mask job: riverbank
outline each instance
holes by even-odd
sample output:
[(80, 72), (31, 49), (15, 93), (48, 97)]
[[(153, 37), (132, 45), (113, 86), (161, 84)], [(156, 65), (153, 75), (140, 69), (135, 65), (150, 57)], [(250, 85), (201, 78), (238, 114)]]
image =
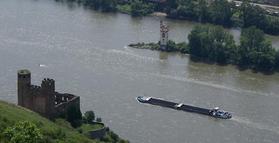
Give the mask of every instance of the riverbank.
[[(145, 16), (154, 14), (167, 17), (167, 18), (176, 19), (195, 21), (201, 23), (209, 23), (217, 25), (221, 25), (225, 27), (240, 27), (245, 28), (251, 26), (255, 26), (263, 31), (268, 34), (275, 35), (279, 35), (279, 29), (278, 18), (275, 13), (271, 13), (263, 8), (259, 6), (254, 5), (247, 2), (241, 4), (241, 6), (236, 6), (234, 2), (228, 2), (227, 0), (215, 1), (211, 3), (203, 0), (199, 1), (192, 0), (187, 3), (178, 0), (162, 2), (141, 1), (120, 1), (116, 0), (106, 1), (76, 0), (72, 0), (71, 3), (75, 2), (79, 5), (99, 11), (106, 12), (116, 12), (125, 13), (130, 15), (134, 17)], [(65, 0), (55, 0), (59, 2), (65, 2)], [(187, 6), (191, 4), (191, 7)], [(264, 21), (259, 23), (258, 21)], [(222, 13), (221, 15), (217, 13)]]
[[(31, 69), (35, 74), (33, 80), (35, 84), (39, 84), (42, 77), (57, 78), (59, 91), (67, 91), (81, 96), (82, 111), (94, 110), (96, 114), (102, 117), (104, 123), (123, 138), (128, 139), (133, 143), (170, 143), (174, 141), (179, 142), (217, 142), (234, 143), (237, 136), (237, 142), (252, 143), (256, 141), (263, 143), (277, 142), (279, 138), (276, 128), (272, 131), (279, 121), (278, 114), (279, 73), (269, 76), (253, 73), (249, 70), (245, 71), (239, 71), (233, 66), (220, 66), (191, 61), (187, 55), (129, 48), (125, 48), (126, 45), (140, 41), (149, 42), (157, 42), (159, 38), (159, 18), (155, 17), (131, 18), (129, 15), (97, 12), (79, 7), (70, 8), (68, 4), (59, 4), (51, 0), (26, 0), (22, 1), (16, 0), (0, 0), (1, 11), (0, 22), (1, 27), (5, 27), (0, 30), (1, 42), (0, 58), (2, 62), (1, 78), (0, 99), (14, 103), (17, 102), (15, 86), (15, 71), (24, 66)], [(170, 100), (177, 99), (181, 102), (190, 104), (212, 106), (217, 105), (238, 115), (232, 121), (216, 124), (214, 119), (189, 113), (169, 111), (163, 108), (153, 108), (137, 103), (136, 97), (143, 93), (147, 95)], [(177, 20), (166, 20), (171, 30), (169, 37), (177, 42), (186, 41), (187, 36), (196, 23)], [(234, 39), (239, 39), (240, 30), (228, 31), (232, 34), (236, 34)], [(278, 38), (274, 36), (275, 46), (279, 47)], [(253, 110), (253, 114), (247, 114), (248, 110)], [(226, 136), (226, 138), (216, 138), (216, 136)], [(47, 66), (42, 68), (38, 65), (43, 64)], [(254, 110), (262, 107), (266, 110)], [(214, 124), (214, 128), (206, 126)]]
[(128, 46), (133, 48), (142, 49), (143, 49), (158, 50), (159, 52), (160, 48), (160, 45), (157, 43), (146, 43), (142, 42), (142, 43), (129, 44)]
[[(42, 142), (47, 142), (51, 143), (58, 142), (69, 143), (67, 142), (76, 143), (86, 142), (89, 143), (96, 143), (100, 141), (94, 139), (90, 139), (85, 133), (88, 131), (96, 131), (104, 127), (99, 124), (94, 124), (90, 125), (82, 124), (81, 128), (74, 129), (76, 128), (71, 127), (70, 123), (63, 119), (57, 119), (53, 122), (43, 117), (36, 113), (24, 108), (2, 101), (0, 101), (0, 142), (9, 142), (9, 138), (5, 132), (10, 127), (12, 127), (18, 123), (25, 121), (29, 122), (39, 129), (37, 131), (41, 136), (39, 140)], [(113, 141), (118, 142), (128, 142), (121, 139), (116, 135), (110, 131), (103, 137), (105, 138), (100, 140), (103, 142), (109, 142)], [(117, 136), (117, 138), (114, 137)]]
[(127, 46), (134, 48), (141, 49), (145, 49), (161, 51), (170, 52), (178, 52), (184, 54), (189, 54), (189, 49), (188, 45), (184, 42), (178, 43), (173, 42), (175, 41), (169, 40), (166, 49), (163, 49), (161, 48), (159, 43), (147, 43), (141, 42), (143, 43), (130, 44)]

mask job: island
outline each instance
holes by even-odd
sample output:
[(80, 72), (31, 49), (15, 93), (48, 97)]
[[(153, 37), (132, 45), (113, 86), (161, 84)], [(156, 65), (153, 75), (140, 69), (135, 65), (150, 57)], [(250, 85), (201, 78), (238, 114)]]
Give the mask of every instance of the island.
[(189, 48), (187, 44), (186, 43), (186, 42), (177, 43), (173, 42), (175, 41), (169, 40), (167, 44), (167, 48), (166, 49), (162, 49), (160, 46), (160, 42), (156, 43), (146, 43), (142, 42), (140, 43), (130, 44), (127, 46), (134, 48), (141, 49), (145, 49), (161, 51), (166, 52), (176, 52), (184, 54), (189, 54)]
[(271, 74), (275, 72), (279, 71), (279, 50), (277, 50), (272, 46), (271, 42), (266, 39), (263, 31), (253, 27), (246, 28), (242, 30), (240, 43), (241, 44), (237, 45), (233, 38), (233, 36), (222, 27), (208, 24), (206, 25), (196, 25), (188, 36), (188, 43), (184, 42), (180, 43), (176, 43), (169, 39), (168, 35), (169, 27), (161, 21), (160, 26), (160, 41), (156, 43), (147, 43), (141, 42), (139, 43), (129, 44), (130, 47), (140, 49), (146, 49), (162, 51), (167, 52), (177, 52), (183, 54), (189, 54), (191, 59), (197, 61), (209, 63), (215, 63), (221, 65), (225, 65), (229, 64), (236, 65), (240, 70), (251, 69), (255, 72), (261, 72), (265, 74)]

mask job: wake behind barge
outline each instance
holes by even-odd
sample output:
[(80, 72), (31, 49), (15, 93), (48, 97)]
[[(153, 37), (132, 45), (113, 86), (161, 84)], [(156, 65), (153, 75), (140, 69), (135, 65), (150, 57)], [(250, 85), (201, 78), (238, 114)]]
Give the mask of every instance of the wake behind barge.
[(142, 103), (148, 103), (153, 105), (157, 105), (160, 106), (174, 109), (179, 110), (201, 114), (217, 118), (225, 119), (229, 119), (232, 117), (231, 113), (221, 110), (217, 107), (213, 108), (214, 109), (209, 109), (197, 107), (189, 105), (186, 105), (182, 103), (177, 103), (169, 101), (166, 101), (161, 99), (150, 97), (139, 96), (138, 98), (137, 96), (137, 100)]

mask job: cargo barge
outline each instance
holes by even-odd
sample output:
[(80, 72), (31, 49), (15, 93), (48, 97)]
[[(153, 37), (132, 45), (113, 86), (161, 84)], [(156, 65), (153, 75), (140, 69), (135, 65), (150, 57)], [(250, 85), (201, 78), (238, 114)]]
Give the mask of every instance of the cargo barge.
[(146, 103), (163, 107), (171, 108), (177, 110), (181, 110), (183, 111), (196, 113), (205, 115), (217, 118), (224, 119), (228, 119), (232, 118), (232, 114), (228, 112), (221, 110), (217, 107), (213, 108), (214, 109), (209, 109), (197, 107), (191, 105), (187, 105), (182, 103), (177, 103), (169, 101), (168, 101), (161, 99), (150, 97), (139, 96), (138, 98), (137, 96), (137, 100), (142, 103)]

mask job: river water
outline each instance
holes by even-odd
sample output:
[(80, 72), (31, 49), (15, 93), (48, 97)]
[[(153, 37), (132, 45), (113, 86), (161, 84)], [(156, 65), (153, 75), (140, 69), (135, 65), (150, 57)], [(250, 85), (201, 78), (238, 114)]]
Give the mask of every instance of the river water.
[[(11, 102), (16, 103), (16, 73), (18, 69), (27, 68), (32, 72), (32, 84), (39, 84), (43, 77), (55, 78), (56, 82), (56, 89), (60, 92), (68, 92), (81, 96), (81, 106), (83, 111), (94, 110), (98, 116), (102, 117), (103, 121), (120, 136), (134, 143), (186, 143), (190, 142), (199, 143), (260, 143), (279, 142), (279, 74), (269, 75), (247, 71), (240, 71), (233, 66), (219, 66), (192, 62), (187, 55), (169, 54), (155, 51), (132, 49), (126, 46), (130, 43), (141, 41), (149, 42), (159, 41), (159, 22), (161, 18), (156, 17), (133, 18), (123, 14), (107, 14), (96, 12), (72, 5), (59, 3), (48, 0), (0, 0), (0, 99)], [(229, 120), (218, 120), (205, 116), (148, 105), (138, 103), (135, 98), (142, 94), (204, 107), (211, 107), (218, 106), (233, 113), (233, 118)], [(171, 29), (170, 37), (177, 41), (186, 41), (187, 36), (195, 23), (183, 21), (166, 20)], [(279, 37), (270, 37), (274, 47), (279, 47)], [(239, 30), (230, 30), (237, 41), (240, 34)]]

